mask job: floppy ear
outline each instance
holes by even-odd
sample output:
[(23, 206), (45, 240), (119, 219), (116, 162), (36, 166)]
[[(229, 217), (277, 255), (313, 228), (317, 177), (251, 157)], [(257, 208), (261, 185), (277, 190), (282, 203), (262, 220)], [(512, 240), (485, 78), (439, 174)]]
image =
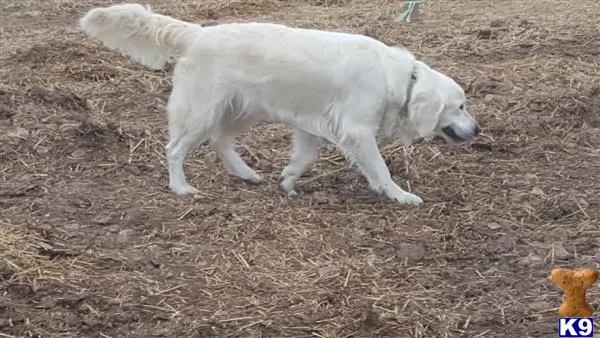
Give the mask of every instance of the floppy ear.
[(424, 90), (424, 88), (418, 88), (418, 79), (415, 85), (414, 92), (410, 100), (408, 108), (408, 117), (416, 132), (421, 137), (427, 137), (433, 135), (435, 129), (438, 123), (440, 115), (445, 108), (445, 104), (441, 96), (434, 87), (432, 90)]
[(408, 119), (417, 134), (421, 137), (427, 138), (434, 135), (434, 131), (439, 121), (440, 115), (445, 108), (445, 102), (441, 94), (437, 85), (439, 80), (428, 65), (418, 60), (413, 60), (413, 70), (414, 82), (412, 91), (409, 95), (408, 110)]

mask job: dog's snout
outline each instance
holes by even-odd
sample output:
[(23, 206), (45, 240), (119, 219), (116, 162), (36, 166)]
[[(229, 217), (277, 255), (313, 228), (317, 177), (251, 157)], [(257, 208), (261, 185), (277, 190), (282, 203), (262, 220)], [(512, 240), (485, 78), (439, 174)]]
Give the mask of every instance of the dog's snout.
[(452, 126), (447, 126), (443, 128), (442, 127), (442, 132), (444, 133), (453, 140), (456, 141), (462, 141), (462, 139), (456, 132)]
[(470, 140), (478, 135), (482, 131), (477, 123), (475, 125), (467, 127), (460, 128), (460, 126), (456, 125), (452, 125), (441, 128), (442, 133), (444, 133), (447, 137), (456, 142), (465, 142)]

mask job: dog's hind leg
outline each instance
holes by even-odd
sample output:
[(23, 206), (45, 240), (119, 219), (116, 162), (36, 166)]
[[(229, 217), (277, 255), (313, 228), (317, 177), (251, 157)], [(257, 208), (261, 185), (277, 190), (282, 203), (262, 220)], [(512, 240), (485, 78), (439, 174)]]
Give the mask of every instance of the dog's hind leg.
[(288, 195), (293, 196), (297, 194), (294, 188), (296, 182), (313, 162), (318, 152), (321, 138), (299, 129), (296, 129), (292, 137), (292, 154), (290, 162), (283, 170), (281, 176), (283, 179), (280, 186)]
[(183, 166), (187, 154), (194, 144), (195, 142), (193, 134), (188, 133), (184, 131), (180, 134), (171, 136), (171, 141), (166, 145), (169, 174), (169, 186), (172, 191), (178, 195), (193, 194), (198, 193), (199, 190), (189, 185), (185, 177)]
[(169, 142), (166, 147), (166, 153), (168, 162), (169, 176), (169, 186), (172, 191), (178, 195), (195, 194), (200, 191), (187, 183), (184, 171), (184, 164), (185, 158), (190, 150), (196, 146), (205, 142), (209, 139), (212, 132), (214, 122), (210, 118), (208, 114), (190, 112), (189, 107), (185, 101), (177, 100), (177, 92), (174, 91), (171, 95), (167, 108), (169, 119)]
[(169, 187), (174, 193), (179, 195), (194, 194), (198, 193), (200, 191), (187, 183), (183, 167), (185, 159), (189, 151), (195, 146), (202, 143), (208, 139), (208, 135), (207, 131), (201, 132), (183, 128), (179, 129), (176, 129), (176, 132), (170, 131), (170, 142), (167, 144), (166, 149), (169, 173)]
[(218, 129), (213, 135), (211, 141), (211, 145), (221, 160), (228, 173), (250, 182), (254, 183), (258, 183), (262, 181), (262, 177), (249, 167), (236, 151), (235, 146), (235, 137), (245, 131), (256, 122), (256, 116), (257, 108), (252, 106), (249, 101), (238, 92), (233, 92), (223, 97), (222, 104), (223, 113), (221, 116)]
[(211, 142), (212, 146), (223, 163), (224, 167), (229, 173), (249, 182), (255, 183), (259, 183), (263, 180), (261, 176), (255, 172), (252, 168), (250, 168), (240, 156), (235, 149), (235, 142), (234, 138), (235, 134), (229, 133), (225, 133), (214, 138)]

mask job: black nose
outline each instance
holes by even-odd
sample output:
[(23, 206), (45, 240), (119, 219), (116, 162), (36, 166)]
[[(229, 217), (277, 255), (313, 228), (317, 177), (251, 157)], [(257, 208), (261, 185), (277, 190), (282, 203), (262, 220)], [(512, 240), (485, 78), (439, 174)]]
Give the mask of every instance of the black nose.
[(479, 134), (480, 134), (481, 130), (479, 126), (477, 125), (475, 125), (473, 133), (475, 137), (476, 136)]

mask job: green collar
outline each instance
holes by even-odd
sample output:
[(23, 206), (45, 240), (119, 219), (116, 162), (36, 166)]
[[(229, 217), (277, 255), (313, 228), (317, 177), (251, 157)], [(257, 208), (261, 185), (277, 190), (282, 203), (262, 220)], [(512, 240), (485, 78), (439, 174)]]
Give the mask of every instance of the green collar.
[(415, 74), (415, 73), (414, 69), (411, 75), (410, 81), (408, 85), (406, 99), (404, 104), (401, 110), (401, 115), (407, 117), (408, 117), (408, 105), (410, 101), (412, 94), (413, 89), (417, 78)]

